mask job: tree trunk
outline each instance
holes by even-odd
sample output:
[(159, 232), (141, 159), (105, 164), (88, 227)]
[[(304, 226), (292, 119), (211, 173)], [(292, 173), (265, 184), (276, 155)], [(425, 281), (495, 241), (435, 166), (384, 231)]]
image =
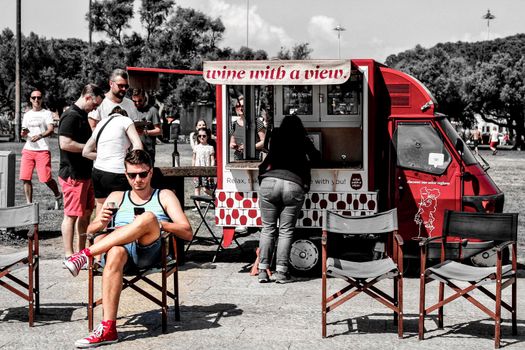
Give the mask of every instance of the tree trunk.
[(524, 112), (522, 112), (515, 119), (516, 125), (515, 127), (516, 135), (515, 143), (512, 148), (513, 150), (517, 150), (517, 149), (521, 150), (525, 149), (524, 144), (525, 144), (524, 140), (525, 134), (525, 121)]

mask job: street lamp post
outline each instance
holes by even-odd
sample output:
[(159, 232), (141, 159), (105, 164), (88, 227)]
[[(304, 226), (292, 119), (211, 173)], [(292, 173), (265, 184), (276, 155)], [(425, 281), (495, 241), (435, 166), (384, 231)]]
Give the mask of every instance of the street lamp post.
[(489, 36), (490, 30), (489, 32), (490, 26), (490, 21), (496, 18), (490, 11), (488, 8), (487, 13), (481, 18), (487, 20), (487, 40), (489, 40)]
[(338, 56), (339, 60), (341, 58), (340, 43), (341, 32), (347, 30), (338, 24), (333, 30), (337, 31), (338, 35)]
[(247, 1), (247, 7), (246, 24), (246, 47), (249, 48), (249, 5), (250, 1), (248, 0)]

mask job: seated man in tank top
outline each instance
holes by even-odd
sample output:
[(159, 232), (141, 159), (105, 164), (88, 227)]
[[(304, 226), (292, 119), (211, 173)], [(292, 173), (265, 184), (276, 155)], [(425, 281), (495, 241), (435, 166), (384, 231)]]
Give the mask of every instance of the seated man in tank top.
[[(78, 347), (92, 347), (117, 342), (118, 338), (116, 328), (116, 320), (123, 278), (123, 273), (128, 266), (147, 267), (160, 262), (161, 256), (161, 230), (171, 232), (181, 239), (190, 240), (192, 236), (192, 230), (190, 224), (181, 207), (180, 203), (174, 193), (170, 190), (159, 190), (151, 187), (151, 181), (153, 172), (151, 159), (147, 152), (140, 150), (133, 150), (126, 155), (125, 160), (126, 176), (131, 187), (131, 191), (115, 191), (108, 196), (101, 211), (87, 229), (88, 233), (95, 233), (107, 228), (109, 222), (113, 221), (115, 229), (110, 233), (98, 236), (93, 245), (71, 256), (64, 264), (69, 269), (73, 276), (77, 276), (81, 268), (88, 260), (89, 256), (101, 256), (100, 264), (107, 266), (103, 272), (102, 294), (103, 298), (103, 319), (101, 323), (90, 336), (79, 340), (74, 344)], [(115, 203), (119, 206), (115, 216), (109, 208), (108, 203)]]

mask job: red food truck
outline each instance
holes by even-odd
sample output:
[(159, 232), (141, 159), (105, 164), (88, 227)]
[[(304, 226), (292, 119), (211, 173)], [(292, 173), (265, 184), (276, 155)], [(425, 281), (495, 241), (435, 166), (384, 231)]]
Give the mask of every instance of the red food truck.
[[(441, 235), (444, 209), (471, 211), (502, 212), (505, 197), (457, 133), (445, 115), (436, 112), (437, 102), (425, 86), (413, 77), (369, 59), (350, 60), (264, 61), (210, 61), (203, 64), (203, 78), (216, 86), (217, 157), (216, 225), (222, 228), (226, 245), (232, 241), (235, 227), (258, 227), (262, 226), (258, 202), (258, 166), (265, 152), (261, 148), (261, 138), (274, 127), (278, 127), (285, 114), (296, 114), (301, 118), (310, 137), (322, 155), (322, 162), (312, 169), (312, 183), (297, 224), (297, 239), (292, 246), (291, 265), (296, 271), (308, 271), (318, 267), (320, 258), (319, 240), (323, 209), (337, 210), (348, 215), (366, 215), (396, 207), (398, 211), (399, 230), (413, 256), (417, 256), (417, 238)], [(489, 243), (470, 241), (463, 251), (479, 264), (490, 264), (491, 253)], [(235, 129), (237, 118), (244, 118), (243, 127)], [(231, 148), (232, 144), (242, 144), (242, 152)], [(239, 115), (238, 106), (243, 105), (245, 115)]]

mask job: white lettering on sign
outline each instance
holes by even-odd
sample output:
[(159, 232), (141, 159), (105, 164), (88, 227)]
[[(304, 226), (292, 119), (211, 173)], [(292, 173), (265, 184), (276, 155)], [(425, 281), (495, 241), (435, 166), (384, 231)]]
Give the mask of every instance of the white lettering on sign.
[(203, 65), (203, 74), (204, 78), (208, 83), (215, 84), (238, 85), (302, 85), (300, 84), (313, 85), (342, 84), (349, 79), (351, 72), (351, 65), (350, 60), (319, 60), (297, 61), (273, 61), (206, 61)]
[(430, 181), (412, 180), (408, 180), (407, 183), (410, 184), (434, 185), (437, 185), (446, 186), (450, 185), (450, 182), (440, 181)]

